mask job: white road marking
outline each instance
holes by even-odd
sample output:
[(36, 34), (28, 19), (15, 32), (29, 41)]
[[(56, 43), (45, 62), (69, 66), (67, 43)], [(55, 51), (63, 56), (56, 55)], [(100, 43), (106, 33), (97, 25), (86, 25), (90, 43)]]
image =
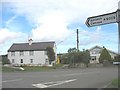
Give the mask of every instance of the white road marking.
[(109, 82), (109, 83), (103, 86), (103, 88), (107, 88), (112, 82)]
[(74, 79), (70, 80), (62, 81), (50, 82), (37, 84), (32, 84), (32, 86), (34, 86), (38, 88), (45, 88), (53, 86), (60, 85), (62, 84), (71, 82), (76, 80), (78, 79)]
[(23, 79), (13, 79), (15, 80), (10, 80), (2, 81), (4, 84), (4, 82), (8, 82), (19, 81)]

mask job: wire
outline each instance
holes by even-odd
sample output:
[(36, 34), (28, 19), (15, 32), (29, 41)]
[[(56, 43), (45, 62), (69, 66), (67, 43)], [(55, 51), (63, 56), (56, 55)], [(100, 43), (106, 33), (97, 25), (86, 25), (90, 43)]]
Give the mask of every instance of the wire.
[[(108, 12), (112, 10), (117, 7), (119, 6), (117, 5), (115, 6), (114, 6), (110, 9), (105, 12)], [(120, 0), (117, 1), (119, 2)], [(116, 2), (116, 1), (115, 0), (115, 2)]]
[(105, 12), (108, 12), (112, 10), (117, 7), (117, 5), (108, 10)]
[(57, 45), (61, 44), (62, 43), (66, 40), (72, 35), (76, 33), (74, 32), (72, 33), (67, 37), (63, 40), (57, 43)]

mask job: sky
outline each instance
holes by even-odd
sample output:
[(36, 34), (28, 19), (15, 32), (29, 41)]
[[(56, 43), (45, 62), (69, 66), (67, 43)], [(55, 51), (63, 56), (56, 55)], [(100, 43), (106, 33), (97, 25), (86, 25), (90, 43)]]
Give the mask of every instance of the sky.
[(87, 27), (85, 23), (87, 18), (93, 16), (114, 12), (118, 9), (118, 4), (119, 0), (1, 0), (0, 5), (0, 16), (0, 55), (2, 55), (7, 54), (7, 50), (10, 48), (13, 43), (28, 43), (28, 39), (32, 38), (34, 43), (35, 42), (40, 42), (55, 41), (57, 46), (57, 53), (65, 53), (67, 52), (69, 48), (73, 48), (76, 47), (76, 29), (80, 30), (79, 31), (79, 49), (81, 50), (85, 49), (89, 49), (97, 45), (102, 47), (105, 46), (106, 48), (115, 52), (118, 52), (118, 27), (117, 23), (113, 23), (99, 26), (91, 27)]

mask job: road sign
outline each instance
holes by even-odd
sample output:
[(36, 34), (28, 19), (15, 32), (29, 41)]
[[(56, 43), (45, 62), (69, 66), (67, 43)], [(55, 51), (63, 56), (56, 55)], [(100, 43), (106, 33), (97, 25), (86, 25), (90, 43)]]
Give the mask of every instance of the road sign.
[(106, 14), (95, 16), (87, 18), (86, 23), (87, 26), (90, 27), (100, 25), (106, 24), (115, 23), (117, 22), (117, 13), (119, 11), (114, 12)]

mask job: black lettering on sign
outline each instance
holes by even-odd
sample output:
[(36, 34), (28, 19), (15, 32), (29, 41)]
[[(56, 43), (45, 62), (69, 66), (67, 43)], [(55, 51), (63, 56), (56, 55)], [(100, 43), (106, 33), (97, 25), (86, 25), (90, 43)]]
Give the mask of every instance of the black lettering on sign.
[(99, 22), (94, 22), (91, 24), (99, 24), (103, 22), (101, 21), (97, 21)]
[(109, 20), (113, 20), (117, 17), (114, 16), (110, 16), (112, 17), (107, 17), (102, 20), (106, 21)]

